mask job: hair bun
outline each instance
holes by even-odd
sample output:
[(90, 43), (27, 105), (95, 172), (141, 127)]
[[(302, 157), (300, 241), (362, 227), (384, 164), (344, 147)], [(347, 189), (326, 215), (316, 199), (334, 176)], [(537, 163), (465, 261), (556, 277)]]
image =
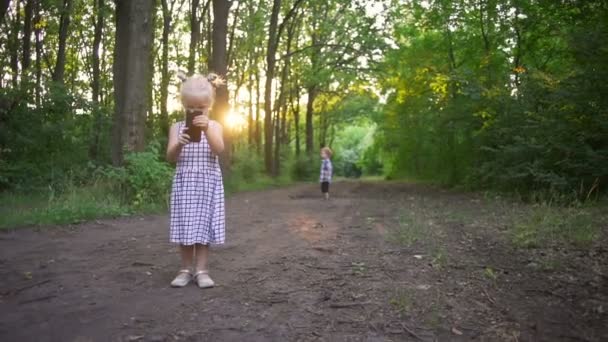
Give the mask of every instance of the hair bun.
[(182, 82), (183, 82), (188, 78), (186, 73), (184, 71), (180, 70), (177, 73), (177, 78)]
[(211, 73), (207, 75), (207, 79), (212, 86), (217, 88), (217, 87), (225, 84), (225, 81), (221, 77), (214, 73)]

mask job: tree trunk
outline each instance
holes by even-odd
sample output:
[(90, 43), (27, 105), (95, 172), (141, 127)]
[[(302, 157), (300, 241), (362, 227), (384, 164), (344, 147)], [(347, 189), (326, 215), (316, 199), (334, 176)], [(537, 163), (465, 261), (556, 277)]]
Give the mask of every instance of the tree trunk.
[(300, 88), (298, 83), (296, 79), (294, 89), (295, 95), (295, 99), (290, 100), (292, 106), (292, 110), (294, 118), (294, 123), (295, 145), (295, 150), (296, 156), (300, 156), (301, 152), (299, 127), (300, 123), (300, 106), (299, 102), (300, 96)]
[(99, 52), (101, 45), (103, 31), (104, 17), (104, 9), (105, 7), (104, 0), (95, 0), (94, 5), (94, 10), (96, 17), (94, 27), (94, 37), (92, 55), (92, 69), (93, 79), (91, 84), (92, 92), (92, 100), (95, 105), (94, 112), (94, 121), (92, 134), (93, 138), (89, 151), (89, 155), (92, 160), (97, 160), (99, 153), (99, 148), (102, 125), (102, 114), (99, 107), (100, 99), (101, 75), (100, 60), (100, 56)]
[(199, 56), (198, 61), (201, 65), (208, 65), (211, 54), (211, 24), (210, 9), (212, 0), (205, 0), (204, 3), (202, 12), (199, 16), (199, 33), (198, 46), (196, 47)]
[(22, 49), (22, 73), (23, 77), (27, 77), (27, 72), (30, 66), (31, 62), (31, 44), (32, 24), (32, 20), (34, 11), (35, 3), (39, 0), (27, 0), (24, 10), (24, 34), (22, 38), (23, 42)]
[(281, 126), (280, 113), (280, 109), (281, 108), (277, 107), (274, 114), (275, 118), (274, 119), (274, 149), (273, 166), (273, 170), (272, 174), (274, 177), (278, 177), (280, 173), (280, 150), (281, 146), (280, 135)]
[(145, 132), (146, 112), (148, 108), (148, 83), (150, 79), (150, 65), (154, 34), (154, 0), (117, 0), (116, 5), (116, 36), (114, 58), (114, 81), (115, 109), (113, 127), (112, 161), (116, 166), (123, 163), (123, 151), (142, 151), (145, 145)]
[(191, 29), (188, 64), (188, 73), (191, 74), (195, 73), (196, 48), (200, 39), (200, 24), (197, 13), (200, 1), (198, 0), (191, 0), (191, 10), (190, 23)]
[[(231, 5), (231, 1), (227, 0), (212, 0), (213, 12), (212, 52), (209, 65), (209, 70), (216, 73), (221, 77), (226, 78), (227, 72), (227, 25), (229, 12)], [(223, 85), (216, 88), (216, 97), (211, 115), (218, 121), (223, 122), (229, 108), (229, 97), (227, 85)], [(224, 141), (225, 147), (224, 151), (220, 156), (220, 162), (224, 176), (229, 176), (230, 168), (231, 152), (232, 148), (231, 144), (232, 136), (230, 129), (224, 129)]]
[(275, 55), (278, 44), (276, 40), (278, 20), (281, 4), (281, 0), (273, 0), (273, 3), (270, 22), (268, 43), (266, 59), (267, 63), (267, 67), (265, 84), (264, 103), (265, 118), (264, 123), (264, 131), (265, 135), (264, 148), (264, 153), (265, 169), (268, 174), (272, 174), (273, 170), (272, 146), (273, 142), (272, 111), (272, 104), (271, 100), (272, 88), (272, 82), (274, 78), (276, 59)]
[[(210, 63), (210, 59), (212, 55), (212, 43), (213, 39), (212, 31), (213, 33), (212, 26), (211, 12), (210, 9), (207, 13), (206, 19), (207, 23), (206, 22), (207, 32), (206, 30), (207, 37), (206, 41), (207, 57), (208, 64)], [(208, 3), (211, 4), (212, 0), (208, 0)]]
[(15, 19), (13, 23), (12, 39), (10, 39), (11, 45), (11, 55), (10, 62), (12, 73), (12, 77), (13, 87), (17, 88), (18, 83), (19, 69), (19, 36), (21, 20), (21, 11), (20, 7), (21, 1), (18, 0), (16, 4), (16, 14)]
[(248, 73), (248, 83), (247, 88), (249, 97), (248, 102), (248, 146), (251, 147), (254, 142), (254, 123), (253, 100), (253, 67), (254, 63), (252, 54), (250, 52), (249, 57), (249, 66), (247, 71)]
[(261, 114), (261, 91), (260, 86), (261, 86), (259, 70), (256, 65), (255, 82), (256, 80), (256, 100), (255, 123), (255, 143), (258, 154), (258, 156), (261, 152), (261, 148), (262, 144), (261, 139), (262, 134), (261, 133), (261, 122), (260, 118)]
[(103, 31), (104, 17), (103, 13), (105, 5), (104, 4), (104, 0), (95, 0), (94, 10), (96, 17), (94, 27), (94, 36), (92, 56), (92, 73), (93, 79), (91, 84), (92, 92), (92, 99), (95, 104), (98, 104), (100, 100), (100, 85), (101, 81), (100, 56), (99, 52), (101, 45)]
[(317, 90), (315, 86), (310, 86), (307, 90), (308, 94), (307, 108), (306, 113), (306, 151), (309, 156), (312, 155), (313, 151), (313, 107), (315, 98), (317, 94)]
[(35, 97), (36, 106), (39, 107), (41, 103), (42, 75), (42, 60), (43, 56), (42, 33), (41, 26), (37, 24), (41, 22), (41, 6), (40, 1), (36, 1), (35, 17), (34, 21), (35, 23), (34, 29), (35, 41), (36, 59), (35, 66), (36, 80)]
[(169, 37), (172, 27), (171, 28), (173, 2), (170, 8), (166, 0), (161, 0), (163, 16), (163, 28), (161, 42), (162, 47), (161, 60), (161, 72), (160, 95), (160, 133), (162, 137), (168, 137), (169, 131), (169, 121), (167, 104), (168, 100), (168, 89), (170, 78), (168, 69), (169, 47)]
[(10, 0), (4, 0), (0, 1), (0, 23), (2, 23), (7, 12), (8, 8), (10, 4)]
[(235, 43), (235, 35), (240, 8), (242, 1), (238, 1), (237, 6), (234, 12), (229, 41), (229, 45), (227, 53), (227, 63), (228, 65), (232, 65), (233, 53), (233, 51)]
[(64, 82), (65, 65), (66, 61), (66, 55), (67, 41), (69, 29), (70, 19), (72, 8), (72, 0), (64, 0), (63, 5), (61, 11), (59, 31), (59, 41), (57, 54), (57, 58), (52, 78), (54, 82), (57, 82), (63, 84)]

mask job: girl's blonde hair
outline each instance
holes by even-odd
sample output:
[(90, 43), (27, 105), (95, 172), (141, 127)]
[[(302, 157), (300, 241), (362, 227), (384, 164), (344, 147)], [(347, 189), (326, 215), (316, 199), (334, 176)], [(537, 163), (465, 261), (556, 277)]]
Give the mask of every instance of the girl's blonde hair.
[(212, 106), (215, 96), (215, 88), (224, 84), (224, 80), (217, 75), (212, 73), (206, 76), (200, 74), (196, 74), (189, 77), (183, 72), (180, 71), (177, 76), (181, 80), (180, 93), (180, 99), (184, 107), (189, 107), (189, 105), (193, 103), (208, 102)]
[(327, 154), (329, 158), (331, 158), (333, 153), (331, 149), (328, 147), (323, 147), (321, 150), (321, 152), (323, 152)]

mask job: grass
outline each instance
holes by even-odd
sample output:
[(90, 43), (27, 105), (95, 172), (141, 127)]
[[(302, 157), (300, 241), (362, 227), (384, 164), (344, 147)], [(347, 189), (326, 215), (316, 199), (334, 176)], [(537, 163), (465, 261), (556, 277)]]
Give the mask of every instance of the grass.
[(389, 236), (389, 239), (395, 243), (407, 247), (411, 247), (415, 243), (419, 241), (424, 238), (426, 233), (427, 229), (423, 223), (422, 223), (413, 215), (405, 213), (401, 215), (397, 229), (392, 232)]
[[(32, 194), (21, 194), (7, 193), (0, 195), (0, 201), (2, 205), (0, 209), (0, 229), (7, 229), (24, 226), (52, 224), (71, 224), (103, 217), (115, 217), (132, 213), (134, 209), (123, 206), (118, 198), (110, 192), (94, 187), (88, 187), (77, 189), (70, 189), (61, 195), (57, 195), (52, 192), (40, 192)], [(148, 210), (146, 206), (143, 210)]]
[(595, 214), (593, 209), (589, 207), (564, 207), (541, 204), (533, 207), (529, 212), (522, 216), (515, 219), (512, 231), (512, 241), (517, 247), (524, 248), (544, 248), (550, 246), (567, 243), (571, 243), (579, 247), (587, 247), (599, 237), (601, 224), (597, 221), (600, 216)]
[(445, 268), (448, 264), (448, 257), (446, 252), (444, 248), (442, 247), (438, 247), (435, 251), (432, 256), (431, 265), (434, 269), (439, 270), (441, 270)]
[(240, 192), (262, 190), (266, 189), (286, 186), (290, 185), (294, 183), (290, 178), (283, 176), (275, 178), (270, 177), (265, 175), (261, 175), (254, 180), (245, 180), (239, 177), (229, 180), (225, 182), (225, 190), (227, 195)]
[(404, 315), (408, 313), (412, 309), (413, 301), (413, 297), (409, 290), (401, 288), (396, 290), (392, 297), (390, 298), (389, 302), (393, 307), (399, 314)]
[[(132, 204), (128, 203), (113, 191), (101, 186), (92, 185), (81, 187), (70, 186), (61, 195), (49, 190), (27, 193), (0, 193), (0, 230), (10, 229), (29, 226), (57, 225), (78, 223), (101, 218), (108, 218), (138, 214), (151, 214), (166, 213), (168, 209), (168, 199), (159, 202), (142, 200)], [(227, 195), (245, 191), (259, 190), (292, 184), (290, 180), (282, 178), (273, 179), (269, 177), (260, 177), (254, 182), (225, 182)]]

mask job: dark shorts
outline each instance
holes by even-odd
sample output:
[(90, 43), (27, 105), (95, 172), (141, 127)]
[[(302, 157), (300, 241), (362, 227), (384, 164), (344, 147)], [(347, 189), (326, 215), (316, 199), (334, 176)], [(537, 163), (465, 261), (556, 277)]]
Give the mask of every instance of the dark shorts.
[(321, 189), (322, 193), (328, 193), (329, 191), (329, 184), (331, 183), (327, 182), (321, 182)]

